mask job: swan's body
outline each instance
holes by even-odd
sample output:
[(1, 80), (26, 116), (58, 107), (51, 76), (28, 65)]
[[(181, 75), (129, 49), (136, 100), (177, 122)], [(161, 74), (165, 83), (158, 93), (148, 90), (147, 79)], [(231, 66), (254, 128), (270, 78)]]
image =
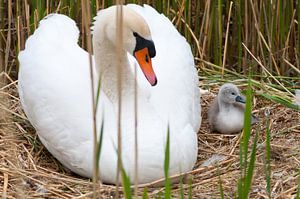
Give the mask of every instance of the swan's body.
[[(235, 85), (230, 83), (225, 83), (227, 84), (222, 85), (219, 91), (218, 95), (214, 100), (212, 104), (209, 109), (208, 117), (211, 131), (216, 131), (220, 133), (229, 134), (237, 133), (241, 131), (244, 125), (245, 99), (240, 93), (239, 89)], [(252, 115), (252, 124), (258, 122), (257, 118)]]
[[(88, 53), (77, 45), (79, 32), (74, 22), (66, 16), (54, 14), (41, 21), (40, 26), (28, 40), (24, 51), (20, 52), (19, 92), (22, 105), (28, 118), (36, 130), (41, 141), (52, 154), (64, 165), (76, 173), (88, 177), (92, 177), (93, 165), (92, 100), (89, 73)], [(163, 177), (165, 147), (168, 124), (170, 128), (170, 175), (191, 170), (196, 162), (197, 154), (197, 133), (201, 125), (200, 106), (200, 95), (198, 87), (198, 80), (190, 47), (185, 40), (177, 31), (166, 17), (157, 13), (154, 9), (148, 6), (143, 7), (134, 5), (124, 7), (124, 19), (126, 23), (126, 13), (133, 10), (144, 18), (150, 29), (152, 39), (156, 49), (156, 56), (151, 60), (158, 81), (156, 86), (152, 87), (147, 81), (154, 84), (154, 80), (146, 78), (138, 67), (138, 163), (138, 177), (139, 183), (146, 183)], [(117, 163), (117, 118), (116, 77), (113, 69), (115, 48), (108, 40), (103, 30), (105, 23), (112, 23), (111, 17), (116, 16), (112, 7), (99, 12), (96, 18), (93, 36), (95, 59), (95, 70), (101, 73), (102, 84), (97, 115), (98, 130), (104, 118), (104, 133), (100, 164), (100, 177), (102, 181), (115, 184)], [(132, 73), (136, 59), (124, 50), (123, 55), (123, 86), (121, 127), (122, 125), (122, 159), (124, 168), (132, 181), (134, 176), (134, 81)]]

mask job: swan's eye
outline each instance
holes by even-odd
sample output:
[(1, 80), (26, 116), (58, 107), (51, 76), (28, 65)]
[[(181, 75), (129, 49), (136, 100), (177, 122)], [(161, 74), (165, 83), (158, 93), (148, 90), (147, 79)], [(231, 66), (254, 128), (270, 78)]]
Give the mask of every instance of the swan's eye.
[(149, 59), (148, 54), (146, 54), (145, 59), (146, 62), (149, 63)]
[(135, 32), (133, 32), (134, 37), (137, 37), (139, 35)]

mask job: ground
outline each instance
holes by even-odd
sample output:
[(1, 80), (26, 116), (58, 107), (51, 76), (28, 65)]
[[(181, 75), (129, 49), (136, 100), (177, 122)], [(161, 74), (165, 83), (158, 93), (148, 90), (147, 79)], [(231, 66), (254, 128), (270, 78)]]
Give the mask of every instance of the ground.
[[(11, 198), (74, 198), (91, 198), (93, 189), (92, 183), (89, 179), (83, 178), (67, 170), (43, 147), (21, 108), (16, 88), (16, 82), (7, 78), (8, 85), (0, 89), (0, 94), (9, 98), (5, 101), (3, 97), (0, 106), (0, 149), (0, 191), (4, 197)], [(270, 111), (271, 129), (271, 182), (272, 198), (293, 198), (297, 190), (298, 174), (300, 166), (300, 131), (299, 112), (269, 101), (258, 96), (254, 96), (253, 107), (254, 114), (260, 118), (260, 123), (253, 127), (249, 151), (251, 149), (255, 131), (258, 130), (259, 136), (257, 148), (257, 156), (250, 198), (267, 198), (265, 174), (265, 137), (267, 116), (266, 112)], [(224, 190), (225, 198), (234, 198), (237, 188), (237, 182), (240, 177), (239, 150), (240, 134), (232, 135), (212, 134), (208, 129), (207, 112), (209, 105), (217, 92), (218, 84), (212, 87), (207, 94), (202, 95), (202, 125), (198, 135), (199, 150), (197, 163), (193, 171), (187, 175), (183, 185), (186, 195), (192, 187), (192, 198), (220, 198), (220, 183)], [(99, 195), (104, 198), (112, 198), (115, 194), (116, 190), (115, 186), (98, 184)], [(148, 191), (149, 198), (157, 198), (158, 193), (164, 189), (153, 184), (149, 184)], [(179, 198), (180, 190), (179, 184), (173, 184), (173, 198)], [(215, 158), (207, 166), (203, 166), (211, 156)], [(138, 192), (142, 195), (144, 188), (140, 188)], [(192, 179), (192, 185), (190, 186), (188, 179)]]

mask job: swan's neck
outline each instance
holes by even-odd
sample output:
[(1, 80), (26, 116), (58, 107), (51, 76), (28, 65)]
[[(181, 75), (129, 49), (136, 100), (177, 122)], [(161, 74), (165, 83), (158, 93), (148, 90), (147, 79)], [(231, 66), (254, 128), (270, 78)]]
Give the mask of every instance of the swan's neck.
[[(110, 100), (114, 104), (116, 105), (118, 101), (118, 80), (121, 76), (121, 84), (122, 98), (125, 100), (133, 94), (134, 90), (134, 78), (132, 73), (130, 69), (129, 63), (126, 52), (122, 50), (121, 57), (121, 65), (118, 59), (117, 53), (115, 45), (111, 43), (108, 39), (99, 39), (94, 47), (96, 66), (97, 73), (100, 74), (101, 82), (101, 88), (102, 90)], [(117, 68), (121, 66), (121, 69)]]

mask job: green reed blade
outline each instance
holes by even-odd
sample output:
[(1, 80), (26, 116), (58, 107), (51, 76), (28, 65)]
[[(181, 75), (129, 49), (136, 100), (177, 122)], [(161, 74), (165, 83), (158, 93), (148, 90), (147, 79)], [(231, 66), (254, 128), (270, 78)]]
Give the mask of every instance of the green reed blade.
[(255, 166), (256, 156), (256, 152), (258, 136), (258, 128), (255, 135), (252, 151), (250, 156), (250, 160), (249, 165), (247, 169), (247, 173), (244, 184), (245, 183), (244, 195), (245, 197), (243, 198), (247, 199), (250, 191), (251, 190), (251, 186), (253, 177), (253, 174)]
[(128, 175), (126, 173), (122, 165), (121, 169), (121, 173), (122, 177), (123, 188), (124, 194), (126, 199), (132, 199), (132, 191), (130, 185), (131, 187), (130, 179)]
[(148, 191), (147, 186), (145, 189), (144, 187), (143, 196), (142, 198), (144, 199), (148, 199), (149, 198), (148, 195)]
[(169, 172), (170, 156), (170, 132), (169, 125), (167, 131), (167, 136), (165, 150), (164, 168), (165, 182), (165, 199), (170, 199), (171, 197), (171, 182), (169, 178)]
[(271, 138), (270, 133), (270, 121), (269, 112), (268, 112), (264, 115), (268, 116), (266, 118), (266, 151), (265, 170), (266, 180), (266, 187), (267, 193), (269, 198), (271, 198), (271, 168), (270, 161), (271, 147), (270, 140)]

